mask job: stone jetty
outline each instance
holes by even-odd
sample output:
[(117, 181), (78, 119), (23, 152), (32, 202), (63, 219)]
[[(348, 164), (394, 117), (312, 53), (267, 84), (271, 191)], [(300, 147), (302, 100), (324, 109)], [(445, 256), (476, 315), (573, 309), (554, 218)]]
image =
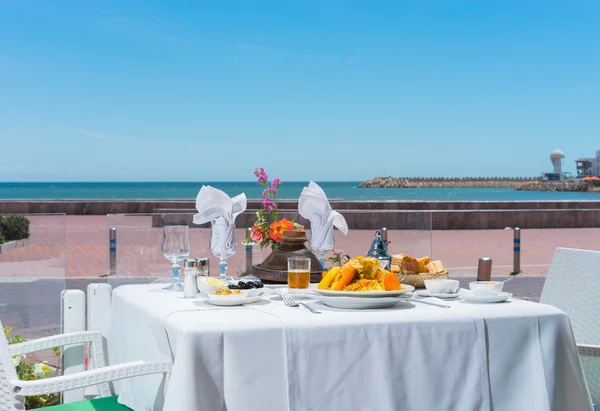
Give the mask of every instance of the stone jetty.
[(359, 184), (359, 188), (508, 188), (525, 191), (570, 191), (581, 192), (596, 191), (600, 192), (600, 187), (596, 187), (590, 183), (579, 181), (555, 182), (541, 181), (536, 178), (406, 178), (384, 177), (377, 177)]

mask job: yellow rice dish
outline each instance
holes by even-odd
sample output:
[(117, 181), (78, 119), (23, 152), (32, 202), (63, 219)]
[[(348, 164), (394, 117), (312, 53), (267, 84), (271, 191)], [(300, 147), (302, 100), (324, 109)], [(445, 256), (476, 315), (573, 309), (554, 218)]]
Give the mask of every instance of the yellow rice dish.
[(319, 284), (318, 289), (326, 290), (363, 292), (376, 291), (386, 291), (399, 290), (403, 289), (396, 275), (384, 269), (380, 261), (376, 258), (359, 256), (349, 260), (342, 266), (337, 266), (332, 268), (327, 272), (323, 273), (323, 278)]

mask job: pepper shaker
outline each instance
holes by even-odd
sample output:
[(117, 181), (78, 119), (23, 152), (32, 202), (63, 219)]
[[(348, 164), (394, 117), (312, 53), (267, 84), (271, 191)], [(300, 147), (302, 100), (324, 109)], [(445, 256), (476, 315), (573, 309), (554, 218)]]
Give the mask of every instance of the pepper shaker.
[(199, 276), (210, 276), (210, 269), (209, 258), (203, 257), (201, 258), (196, 258), (197, 266), (198, 273), (196, 274)]

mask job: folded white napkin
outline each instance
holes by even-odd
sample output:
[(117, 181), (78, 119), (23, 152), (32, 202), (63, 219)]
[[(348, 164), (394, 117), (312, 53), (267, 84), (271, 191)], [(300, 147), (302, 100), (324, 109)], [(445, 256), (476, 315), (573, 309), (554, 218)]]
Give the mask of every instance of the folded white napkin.
[(311, 181), (308, 187), (305, 187), (300, 195), (298, 209), (301, 216), (309, 220), (311, 224), (311, 247), (314, 249), (321, 249), (327, 239), (328, 233), (332, 232), (334, 226), (338, 228), (342, 233), (347, 234), (348, 228), (345, 218), (339, 213), (332, 210), (326, 195), (320, 186)]
[(202, 186), (196, 198), (196, 208), (198, 212), (193, 219), (194, 224), (203, 224), (209, 222), (213, 223), (218, 220), (224, 220), (229, 225), (233, 225), (237, 216), (245, 210), (247, 205), (246, 197), (244, 193), (234, 197), (230, 198), (227, 194), (220, 190), (210, 186)]

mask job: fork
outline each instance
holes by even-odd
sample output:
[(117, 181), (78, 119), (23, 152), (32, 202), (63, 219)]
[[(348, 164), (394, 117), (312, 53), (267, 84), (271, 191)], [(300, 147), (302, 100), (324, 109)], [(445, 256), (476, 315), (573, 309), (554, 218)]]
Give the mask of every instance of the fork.
[(304, 307), (314, 314), (319, 314), (322, 312), (316, 310), (312, 308), (308, 305), (304, 303), (300, 302), (296, 302), (293, 298), (289, 293), (281, 293), (281, 295), (282, 299), (287, 306), (292, 307), (299, 307), (300, 305)]

